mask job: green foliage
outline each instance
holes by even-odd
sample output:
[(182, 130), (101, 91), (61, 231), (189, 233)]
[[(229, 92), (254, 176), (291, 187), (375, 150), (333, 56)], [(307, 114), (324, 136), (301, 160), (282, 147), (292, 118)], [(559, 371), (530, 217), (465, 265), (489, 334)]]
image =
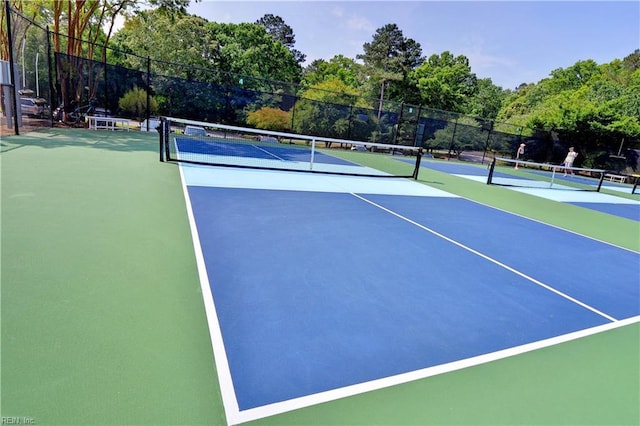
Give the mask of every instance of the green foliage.
[[(575, 145), (581, 155), (582, 164), (591, 167), (614, 167), (610, 162), (609, 154), (616, 154), (622, 140), (629, 147), (639, 147), (640, 127), (640, 51), (637, 50), (623, 60), (615, 60), (607, 64), (597, 65), (593, 60), (581, 61), (565, 69), (557, 69), (551, 72), (551, 77), (534, 84), (520, 87), (516, 92), (508, 96), (496, 120), (557, 132), (563, 150), (570, 145)], [(627, 151), (627, 158), (637, 158), (631, 154), (635, 151)]]
[(458, 156), (464, 151), (483, 151), (488, 141), (488, 128), (482, 126), (482, 124), (470, 117), (466, 116), (462, 116), (457, 118), (455, 122), (451, 122), (445, 127), (435, 132), (434, 138), (428, 144), (428, 148), (440, 150), (451, 150), (454, 154)]
[(431, 108), (459, 112), (467, 112), (466, 100), (478, 93), (477, 78), (471, 71), (468, 60), (463, 54), (455, 57), (447, 51), (439, 55), (433, 55), (409, 75), (409, 79), (419, 91), (421, 103)]
[[(144, 9), (132, 0), (109, 0), (101, 2), (68, 3), (81, 10), (83, 20), (74, 36), (92, 43), (73, 43), (63, 37), (54, 37), (54, 49), (62, 50), (72, 44), (79, 48), (76, 53), (94, 60), (102, 58), (96, 43), (109, 41), (108, 24), (118, 16), (127, 16), (125, 26), (111, 38), (106, 60), (111, 65), (146, 71), (147, 57), (151, 58), (152, 85), (163, 112), (178, 111), (193, 118), (242, 119), (251, 111), (280, 107), (285, 96), (296, 94), (305, 97), (296, 103), (294, 127), (304, 131), (341, 135), (377, 131), (380, 139), (390, 138), (392, 134), (407, 139), (414, 121), (402, 123), (394, 130), (395, 118), (401, 103), (481, 117), (492, 122), (499, 131), (525, 136), (554, 131), (559, 137), (558, 146), (573, 144), (579, 147), (583, 161), (593, 161), (614, 151), (621, 141), (636, 147), (640, 142), (640, 48), (623, 58), (600, 65), (590, 59), (579, 61), (568, 67), (551, 70), (549, 77), (538, 82), (522, 85), (513, 92), (503, 90), (488, 79), (478, 79), (471, 69), (468, 58), (447, 51), (424, 58), (420, 44), (404, 35), (398, 25), (390, 24), (378, 28), (356, 57), (363, 63), (338, 55), (328, 60), (314, 60), (302, 73), (303, 53), (296, 50), (293, 30), (280, 17), (268, 14), (254, 23), (231, 24), (212, 22), (186, 13), (187, 0), (151, 0), (152, 9)], [(54, 31), (65, 32), (69, 23), (60, 2), (36, 0), (23, 3), (23, 13), (42, 25), (52, 25)], [(440, 129), (434, 140), (458, 139), (459, 146), (467, 146), (465, 131), (476, 132), (475, 123), (461, 123), (454, 133), (446, 118), (430, 126), (428, 136)], [(96, 95), (98, 75), (80, 78), (80, 70), (73, 69), (73, 64), (63, 64), (62, 83), (75, 78), (74, 86), (66, 89), (68, 95), (88, 84), (91, 96)], [(131, 91), (121, 98), (130, 114), (139, 115), (140, 107), (133, 98), (147, 99)], [(30, 62), (42, 40), (28, 36), (25, 52)], [(284, 92), (281, 82), (302, 83), (298, 92)], [(267, 123), (269, 114), (257, 122)], [(21, 35), (26, 29), (15, 28)], [(290, 100), (283, 109), (291, 108)]]
[(355, 104), (358, 97), (358, 93), (355, 89), (348, 86), (341, 80), (336, 77), (333, 77), (328, 80), (324, 80), (311, 86), (301, 94), (301, 97), (312, 100), (337, 104), (346, 105), (351, 105)]
[(197, 69), (220, 62), (216, 49), (216, 44), (206, 29), (207, 21), (196, 16), (184, 15), (175, 18), (165, 13), (155, 10), (145, 10), (126, 20), (124, 27), (113, 37), (113, 44), (116, 49), (127, 52), (134, 52), (135, 55), (120, 56), (112, 58), (115, 63), (129, 68), (145, 70), (146, 66), (145, 56), (154, 58), (152, 72), (158, 72), (164, 75), (171, 75), (198, 78), (204, 77), (203, 73), (199, 73)]
[(556, 93), (567, 90), (576, 90), (585, 85), (588, 84), (591, 79), (601, 75), (601, 70), (595, 61), (591, 60), (584, 61), (580, 61), (573, 65), (565, 69), (560, 68), (552, 71), (551, 74), (552, 78), (548, 82), (551, 92)]
[(216, 50), (220, 60), (219, 68), (223, 71), (257, 77), (261, 77), (273, 80), (296, 82), (300, 81), (302, 70), (293, 55), (285, 45), (271, 37), (262, 26), (255, 24), (228, 24), (208, 23), (207, 27), (212, 39), (216, 41)]
[(302, 87), (306, 89), (313, 85), (335, 79), (339, 80), (347, 86), (351, 88), (357, 88), (361, 86), (363, 73), (363, 66), (357, 63), (352, 59), (339, 54), (327, 61), (320, 59), (314, 61), (304, 70)]
[[(150, 4), (157, 7), (160, 11), (171, 14), (172, 13), (179, 13), (183, 14), (186, 13), (187, 8), (191, 0), (148, 0)], [(196, 3), (201, 0), (195, 0)]]
[(247, 118), (247, 124), (248, 124), (256, 128), (269, 130), (280, 131), (289, 129), (291, 122), (290, 114), (277, 108), (268, 107), (264, 107), (256, 111), (249, 112)]
[(281, 17), (270, 14), (266, 14), (255, 23), (259, 25), (263, 26), (266, 30), (275, 40), (279, 41), (289, 49), (295, 58), (297, 63), (301, 64), (305, 61), (306, 55), (294, 48), (295, 44), (295, 36), (291, 27), (285, 23)]
[[(325, 135), (337, 138), (347, 138), (351, 130), (349, 126), (353, 105), (358, 103), (357, 91), (349, 87), (339, 79), (335, 78), (314, 85), (304, 92), (295, 105), (295, 114), (293, 124), (294, 132), (319, 135)], [(357, 132), (362, 132), (370, 122), (369, 117), (355, 118), (358, 122), (355, 127)]]
[[(147, 91), (141, 88), (135, 87), (129, 91), (121, 98), (120, 98), (118, 103), (121, 110), (138, 119), (142, 119), (146, 116), (147, 104)], [(155, 114), (157, 111), (157, 103), (153, 97), (149, 97), (150, 99), (149, 106), (150, 114)]]
[(206, 82), (223, 83), (227, 82), (227, 73), (233, 73), (272, 80), (296, 82), (301, 80), (302, 70), (293, 53), (281, 41), (277, 40), (261, 25), (248, 23), (232, 24), (209, 22), (199, 17), (191, 15), (168, 16), (155, 10), (150, 10), (138, 13), (126, 22), (124, 27), (114, 36), (114, 45), (121, 50), (135, 52), (138, 57), (113, 58), (119, 60), (119, 64), (136, 69), (146, 69), (146, 62), (140, 57), (149, 56), (155, 60), (152, 65), (163, 68), (151, 70), (161, 74), (191, 79)]
[(396, 24), (389, 24), (377, 29), (371, 41), (364, 44), (363, 49), (364, 53), (357, 55), (357, 59), (362, 59), (368, 80), (363, 91), (369, 98), (376, 98), (381, 95), (382, 87), (386, 88), (386, 98), (396, 101), (408, 101), (406, 95), (411, 92), (406, 80), (409, 73), (424, 61), (420, 44), (411, 38), (406, 38)]
[(401, 30), (394, 24), (388, 24), (383, 27), (377, 29), (372, 41), (363, 45), (364, 54), (356, 56), (360, 59), (362, 59), (366, 67), (380, 69), (386, 72), (393, 72), (405, 74), (410, 70), (422, 63), (421, 50), (420, 44), (414, 40), (409, 38), (405, 38)]
[(477, 90), (474, 95), (466, 99), (465, 113), (471, 115), (488, 119), (495, 119), (500, 111), (502, 105), (508, 94), (508, 92), (493, 84), (491, 79), (477, 79), (476, 82)]

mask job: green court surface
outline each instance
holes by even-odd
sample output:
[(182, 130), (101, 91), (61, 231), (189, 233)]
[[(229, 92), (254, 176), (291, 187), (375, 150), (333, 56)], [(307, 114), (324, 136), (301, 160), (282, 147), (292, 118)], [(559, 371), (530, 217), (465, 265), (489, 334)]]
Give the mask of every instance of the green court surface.
[[(17, 136), (3, 136), (1, 144), (1, 410), (3, 424), (16, 419), (41, 425), (225, 425), (225, 420), (178, 166), (159, 162), (157, 134), (54, 129)], [(497, 424), (574, 425), (579, 424), (640, 425), (640, 324), (634, 324), (508, 358), (262, 419), (252, 423), (276, 425), (424, 425)], [(640, 230), (638, 222), (422, 169), (421, 183), (640, 252)]]

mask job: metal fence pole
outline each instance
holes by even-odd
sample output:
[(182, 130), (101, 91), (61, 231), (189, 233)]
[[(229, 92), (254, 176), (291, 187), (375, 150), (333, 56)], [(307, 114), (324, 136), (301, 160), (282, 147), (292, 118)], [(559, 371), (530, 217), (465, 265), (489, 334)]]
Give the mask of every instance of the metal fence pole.
[(9, 0), (5, 0), (6, 21), (9, 56), (10, 80), (10, 85), (12, 89), (13, 97), (12, 95), (13, 111), (13, 119), (15, 130), (15, 135), (19, 135), (19, 129), (17, 93), (17, 88), (15, 78), (14, 56), (13, 47), (13, 40), (11, 18), (11, 8), (9, 4)]
[(151, 63), (150, 56), (147, 56), (147, 68), (146, 72), (147, 76), (147, 80), (146, 101), (146, 109), (145, 113), (147, 126), (146, 127), (146, 131), (149, 132), (150, 112), (150, 105), (151, 77), (151, 73), (150, 71), (151, 67)]
[(50, 89), (49, 97), (49, 101), (51, 110), (50, 123), (53, 128), (53, 121), (54, 123), (53, 113), (58, 104), (55, 101), (56, 97), (54, 97), (54, 86), (53, 81), (52, 62), (51, 37), (51, 33), (48, 26), (46, 27), (47, 49), (47, 64), (49, 84), (49, 91)]

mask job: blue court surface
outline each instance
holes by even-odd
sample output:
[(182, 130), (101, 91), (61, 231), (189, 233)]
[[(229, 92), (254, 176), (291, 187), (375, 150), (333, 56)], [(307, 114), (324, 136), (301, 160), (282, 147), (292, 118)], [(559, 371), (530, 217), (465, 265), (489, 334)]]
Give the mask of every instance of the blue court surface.
[[(176, 138), (175, 142), (178, 150), (182, 155), (197, 154), (204, 154), (208, 156), (238, 157), (248, 159), (269, 160), (293, 162), (309, 162), (311, 155), (311, 149), (307, 146), (286, 145), (282, 146), (275, 142), (267, 144), (248, 140), (243, 143), (236, 141), (230, 142), (223, 139), (215, 138), (200, 139)], [(345, 165), (353, 164), (334, 156), (327, 155), (319, 151), (314, 153), (314, 161), (319, 163)]]
[[(186, 161), (204, 164), (220, 164), (244, 167), (260, 167), (266, 169), (276, 169), (299, 170), (345, 174), (373, 175), (389, 175), (382, 171), (360, 165), (326, 153), (319, 149), (312, 149), (311, 145), (281, 144), (276, 141), (272, 142), (257, 141), (249, 138), (226, 140), (221, 137), (212, 137), (208, 136), (200, 138), (176, 137), (175, 143), (170, 146), (176, 151), (176, 158)], [(325, 145), (320, 142), (318, 148)]]
[[(554, 178), (553, 190), (549, 190), (549, 184), (543, 181), (529, 180), (521, 176), (516, 176), (496, 171), (494, 177), (498, 183), (504, 184), (512, 190), (560, 202), (567, 203), (640, 222), (640, 194), (634, 194), (636, 200), (603, 193), (577, 190), (569, 184), (576, 183), (597, 187), (598, 179), (579, 176), (556, 174)], [(479, 182), (487, 182), (489, 164), (467, 164), (456, 162), (426, 160), (421, 163), (423, 168), (443, 172)], [(632, 186), (604, 181), (602, 188), (612, 191), (630, 194)], [(531, 170), (526, 172), (549, 177), (549, 172)]]
[(407, 179), (345, 177), (194, 166), (181, 167), (213, 347), (228, 423), (235, 424), (517, 354), (640, 320), (640, 288), (638, 280), (640, 254), (467, 200)]

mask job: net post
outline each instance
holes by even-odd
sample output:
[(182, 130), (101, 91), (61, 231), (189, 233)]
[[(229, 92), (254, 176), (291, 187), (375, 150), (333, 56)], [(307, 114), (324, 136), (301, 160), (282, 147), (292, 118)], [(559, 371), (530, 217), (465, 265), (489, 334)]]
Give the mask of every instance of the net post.
[(315, 155), (316, 139), (317, 138), (312, 138), (311, 143), (311, 147), (310, 166), (309, 164), (310, 169), (308, 170), (313, 170), (314, 159)]
[(160, 162), (165, 162), (164, 149), (165, 144), (164, 141), (165, 136), (164, 131), (165, 124), (166, 118), (161, 116), (160, 121), (160, 128), (158, 132), (159, 136), (159, 152)]
[(166, 161), (170, 161), (172, 160), (171, 155), (170, 139), (171, 131), (171, 118), (167, 118), (163, 129), (164, 133), (164, 137), (165, 157)]
[(413, 174), (413, 178), (414, 180), (418, 180), (418, 178), (420, 167), (422, 157), (423, 153), (423, 149), (422, 147), (418, 149), (416, 156), (417, 156), (414, 170)]
[(496, 157), (494, 156), (490, 165), (489, 172), (486, 184), (489, 185), (491, 184), (496, 163)]
[(605, 175), (607, 172), (603, 170), (600, 173), (600, 177), (596, 191), (596, 192), (600, 192), (605, 176)]
[(638, 186), (638, 184), (640, 180), (640, 176), (636, 176), (635, 180), (634, 185), (631, 191), (631, 194), (635, 194)]

